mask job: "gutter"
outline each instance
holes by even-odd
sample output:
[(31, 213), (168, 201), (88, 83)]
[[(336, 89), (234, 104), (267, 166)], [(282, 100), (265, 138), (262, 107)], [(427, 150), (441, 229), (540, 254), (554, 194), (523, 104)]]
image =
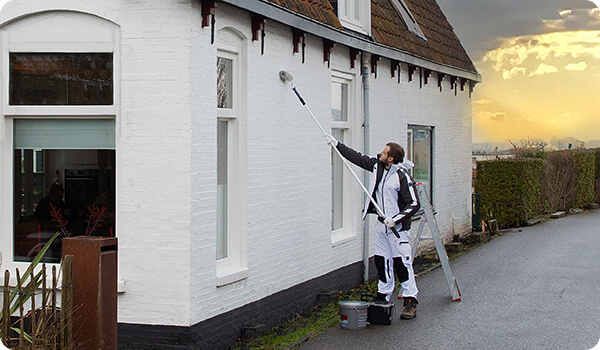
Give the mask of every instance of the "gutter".
[(252, 12), (281, 23), (301, 30), (305, 32), (334, 42), (343, 45), (354, 48), (384, 57), (445, 74), (468, 79), (478, 83), (481, 82), (481, 75), (478, 73), (454, 67), (423, 58), (408, 52), (380, 44), (354, 33), (339, 30), (275, 4), (262, 0), (218, 0), (221, 2)]

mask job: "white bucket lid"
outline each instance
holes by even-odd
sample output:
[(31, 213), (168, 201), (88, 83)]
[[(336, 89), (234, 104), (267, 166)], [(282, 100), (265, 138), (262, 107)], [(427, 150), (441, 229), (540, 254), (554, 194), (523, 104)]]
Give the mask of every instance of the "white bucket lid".
[(369, 302), (359, 301), (343, 301), (339, 303), (341, 307), (360, 308), (364, 308), (368, 307)]

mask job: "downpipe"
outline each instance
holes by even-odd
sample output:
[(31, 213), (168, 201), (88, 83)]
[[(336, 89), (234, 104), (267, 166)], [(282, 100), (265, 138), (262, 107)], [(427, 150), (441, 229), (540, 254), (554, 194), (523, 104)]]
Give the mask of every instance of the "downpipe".
[[(363, 52), (361, 55), (362, 95), (363, 93), (363, 126), (364, 154), (369, 155), (370, 153), (370, 120), (369, 85), (369, 58), (370, 54)], [(368, 223), (369, 221), (368, 216), (363, 222), (363, 269), (363, 281), (366, 283), (369, 279), (369, 269), (370, 227)], [(369, 172), (364, 172), (364, 178), (363, 183), (368, 184), (369, 182)]]

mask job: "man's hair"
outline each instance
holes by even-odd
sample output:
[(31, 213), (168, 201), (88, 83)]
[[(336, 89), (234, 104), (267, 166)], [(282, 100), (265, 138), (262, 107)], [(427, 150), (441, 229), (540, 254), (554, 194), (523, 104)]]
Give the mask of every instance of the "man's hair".
[(402, 163), (404, 159), (405, 153), (404, 148), (398, 144), (393, 142), (390, 142), (386, 145), (390, 147), (390, 150), (387, 155), (393, 157), (394, 161), (394, 164)]

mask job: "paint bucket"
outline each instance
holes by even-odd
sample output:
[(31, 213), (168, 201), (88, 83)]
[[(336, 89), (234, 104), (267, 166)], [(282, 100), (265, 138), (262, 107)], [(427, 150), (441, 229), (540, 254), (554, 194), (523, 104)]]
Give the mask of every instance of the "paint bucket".
[(366, 327), (367, 323), (368, 309), (369, 303), (362, 301), (343, 301), (339, 303), (340, 305), (340, 311), (341, 327), (347, 329), (357, 329)]

